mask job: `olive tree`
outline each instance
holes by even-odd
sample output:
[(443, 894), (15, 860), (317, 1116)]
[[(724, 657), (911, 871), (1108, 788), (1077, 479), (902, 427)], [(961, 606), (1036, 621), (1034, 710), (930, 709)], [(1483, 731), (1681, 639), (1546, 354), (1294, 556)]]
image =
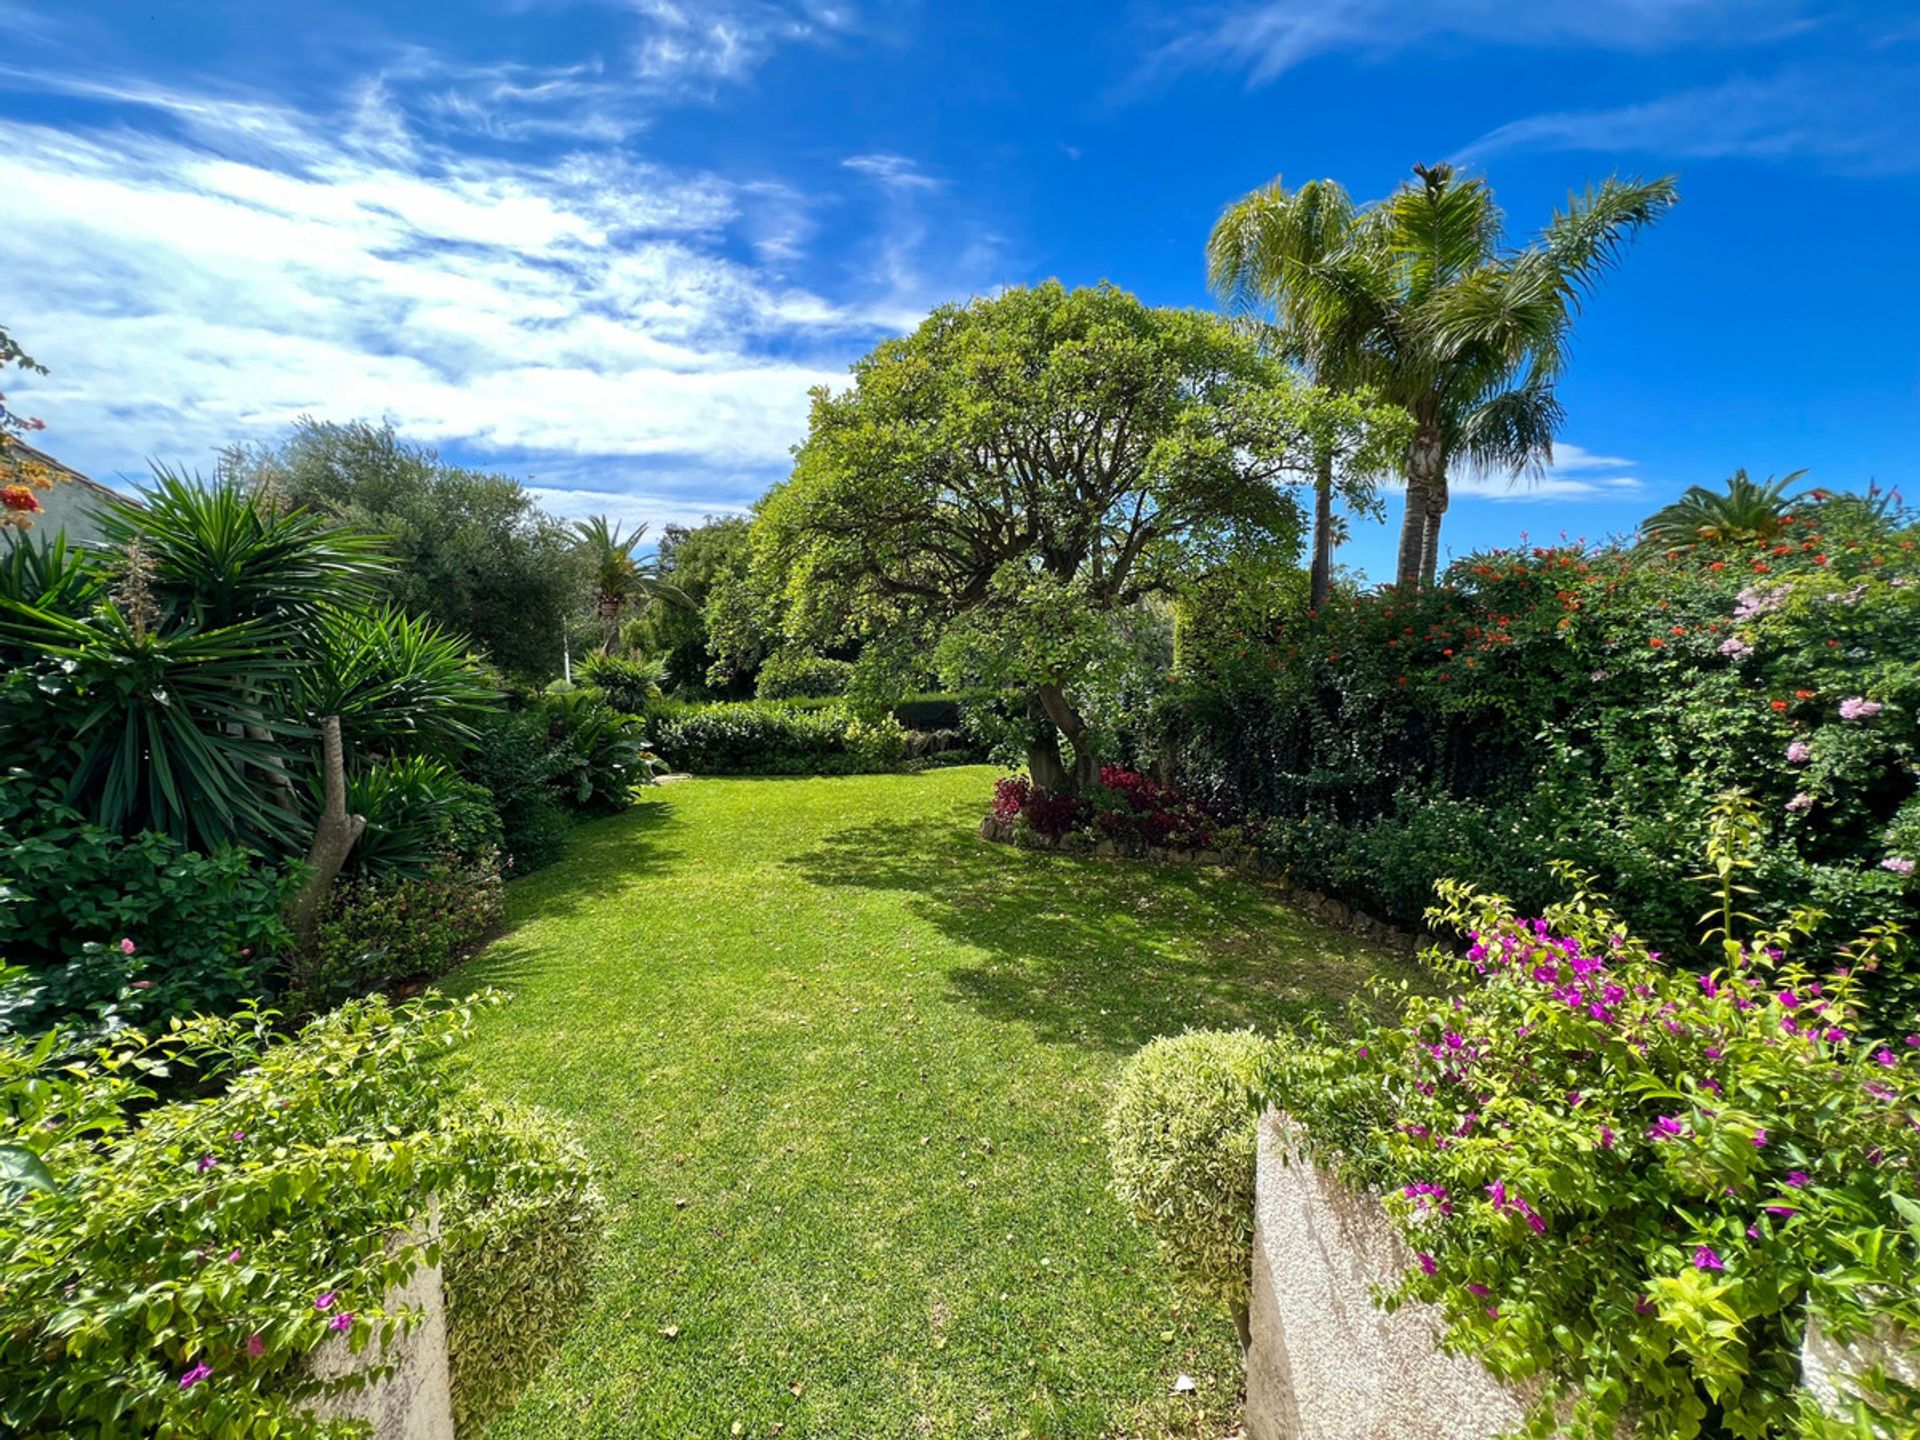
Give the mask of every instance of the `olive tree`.
[(1082, 790), (1098, 778), (1098, 738), (1076, 697), (1113, 647), (1121, 614), (1241, 566), (1295, 560), (1302, 521), (1290, 488), (1312, 478), (1312, 443), (1325, 437), (1366, 464), (1386, 464), (1401, 436), (1392, 413), (1309, 388), (1226, 322), (1201, 312), (1151, 307), (1109, 285), (1070, 291), (1052, 282), (934, 311), (912, 335), (882, 344), (855, 366), (850, 389), (814, 392), (809, 433), (790, 476), (762, 501), (753, 538), (755, 572), (789, 642), (862, 646), (855, 687), (899, 689), (934, 668), (945, 678), (1017, 687), (1030, 697), (1029, 769), (1036, 786), (1054, 793)]

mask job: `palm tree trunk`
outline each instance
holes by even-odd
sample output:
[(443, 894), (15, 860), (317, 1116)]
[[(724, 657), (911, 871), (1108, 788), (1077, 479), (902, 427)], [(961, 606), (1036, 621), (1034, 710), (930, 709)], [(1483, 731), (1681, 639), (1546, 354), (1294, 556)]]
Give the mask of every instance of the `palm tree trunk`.
[[(1396, 587), (1406, 593), (1420, 588), (1425, 575), (1429, 520), (1435, 483), (1444, 486), (1444, 455), (1442, 434), (1436, 425), (1420, 425), (1408, 450), (1406, 466), (1406, 494), (1397, 560)], [(1433, 523), (1437, 542), (1437, 518)]]
[(1316, 457), (1315, 508), (1309, 603), (1310, 609), (1316, 612), (1324, 608), (1330, 597), (1331, 578), (1333, 457), (1330, 449), (1323, 448)]
[(1423, 586), (1430, 588), (1435, 584), (1442, 518), (1450, 503), (1447, 474), (1443, 465), (1428, 490), (1423, 534), (1421, 567)]

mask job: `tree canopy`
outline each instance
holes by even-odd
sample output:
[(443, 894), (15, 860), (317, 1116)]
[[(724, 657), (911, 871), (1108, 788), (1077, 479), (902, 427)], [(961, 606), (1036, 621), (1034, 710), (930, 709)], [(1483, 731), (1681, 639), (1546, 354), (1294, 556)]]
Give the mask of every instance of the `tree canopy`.
[[(1018, 686), (1034, 696), (1035, 739), (1028, 762), (1043, 789), (1086, 785), (1097, 772), (1097, 742), (1072, 693), (1112, 640), (1111, 617), (1157, 594), (1174, 594), (1234, 565), (1297, 558), (1301, 520), (1289, 487), (1311, 477), (1314, 436), (1377, 466), (1405, 439), (1392, 413), (1308, 387), (1226, 321), (1200, 312), (1152, 308), (1110, 285), (1069, 291), (1052, 282), (937, 310), (910, 336), (883, 344), (855, 366), (851, 389), (814, 392), (810, 429), (790, 477), (765, 497), (755, 530), (753, 559), (790, 643), (863, 645), (858, 685), (907, 684), (934, 659), (946, 677)], [(1057, 737), (1072, 744), (1074, 770), (1063, 768)]]
[(389, 600), (466, 636), (500, 669), (531, 678), (546, 678), (561, 669), (562, 636), (568, 616), (586, 603), (587, 582), (576, 537), (566, 523), (545, 513), (515, 480), (443, 462), (433, 450), (401, 440), (388, 424), (326, 423), (304, 418), (278, 447), (230, 451), (223, 471), (245, 487), (271, 490), (282, 503), (304, 507), (338, 522), (381, 534), (396, 563), (382, 571), (377, 582)]

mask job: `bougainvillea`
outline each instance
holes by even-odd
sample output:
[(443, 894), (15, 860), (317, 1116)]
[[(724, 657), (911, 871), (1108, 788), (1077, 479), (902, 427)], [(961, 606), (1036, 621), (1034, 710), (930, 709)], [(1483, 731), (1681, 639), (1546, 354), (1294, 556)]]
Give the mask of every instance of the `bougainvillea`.
[[(1800, 1386), (1799, 1351), (1809, 1314), (1842, 1341), (1886, 1325), (1920, 1325), (1920, 1208), (1911, 1199), (1920, 1167), (1920, 1036), (1874, 1033), (1858, 1008), (1857, 970), (1876, 962), (1890, 937), (1876, 934), (1817, 970), (1786, 955), (1801, 926), (1715, 943), (1722, 963), (1693, 973), (1664, 963), (1568, 871), (1576, 895), (1537, 919), (1519, 919), (1505, 899), (1449, 882), (1432, 920), (1460, 931), (1469, 948), (1427, 955), (1447, 986), (1441, 995), (1402, 993), (1396, 1019), (1273, 1049), (1262, 1092), (1304, 1124), (1313, 1150), (1355, 1180), (1380, 1186), (1416, 1258), (1388, 1305), (1419, 1299), (1441, 1307), (1447, 1347), (1474, 1354), (1505, 1380), (1544, 1382), (1535, 1432), (1606, 1435), (1630, 1415), (1635, 1433), (1661, 1436), (1827, 1434)], [(1881, 1376), (1866, 1373), (1853, 1384), (1861, 1415), (1905, 1403)]]
[[(40, 419), (21, 415), (9, 407), (5, 393), (0, 393), (0, 528), (28, 529), (42, 508), (38, 495), (65, 477), (47, 465), (24, 454), (16, 437), (46, 428)], [(24, 352), (5, 329), (0, 326), (0, 373), (11, 365), (31, 373), (46, 374), (45, 369)]]

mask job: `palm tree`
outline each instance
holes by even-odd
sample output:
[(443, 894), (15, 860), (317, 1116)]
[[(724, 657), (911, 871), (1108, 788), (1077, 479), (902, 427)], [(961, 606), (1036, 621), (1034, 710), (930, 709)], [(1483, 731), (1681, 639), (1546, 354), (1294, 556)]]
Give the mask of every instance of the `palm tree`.
[[(1341, 390), (1352, 390), (1364, 381), (1367, 357), (1352, 334), (1340, 334), (1318, 326), (1304, 287), (1288, 282), (1295, 268), (1319, 266), (1350, 242), (1358, 211), (1346, 190), (1331, 180), (1309, 181), (1290, 194), (1278, 179), (1229, 206), (1210, 234), (1207, 250), (1210, 285), (1235, 309), (1251, 317), (1271, 308), (1275, 323), (1263, 324), (1269, 346), (1301, 366), (1315, 383)], [(1309, 609), (1321, 610), (1330, 596), (1333, 531), (1334, 455), (1331, 446), (1319, 445), (1314, 456), (1315, 508), (1309, 594)]]
[(622, 617), (632, 606), (659, 598), (682, 604), (692, 603), (664, 577), (657, 554), (642, 556), (636, 553), (648, 529), (643, 522), (625, 534), (604, 515), (575, 523), (590, 565), (594, 609), (603, 626), (602, 654), (614, 652)]
[[(1415, 178), (1383, 202), (1351, 212), (1343, 227), (1308, 225), (1281, 213), (1267, 226), (1240, 219), (1256, 236), (1246, 269), (1248, 293), (1261, 292), (1302, 355), (1333, 363), (1332, 384), (1367, 383), (1406, 410), (1414, 426), (1404, 465), (1406, 495), (1395, 582), (1406, 590), (1433, 583), (1441, 522), (1449, 501), (1449, 474), (1456, 466), (1517, 476), (1544, 468), (1563, 415), (1552, 386), (1566, 364), (1572, 318), (1599, 278), (1616, 264), (1633, 234), (1665, 212), (1678, 198), (1671, 177), (1648, 182), (1609, 180), (1558, 211), (1533, 245), (1516, 252), (1504, 248), (1504, 219), (1483, 179), (1460, 178), (1451, 165), (1415, 166)], [(1255, 215), (1301, 204), (1272, 186), (1239, 202)]]
[(1717, 491), (1698, 485), (1689, 487), (1679, 499), (1646, 518), (1641, 527), (1644, 543), (1665, 546), (1698, 544), (1735, 545), (1774, 540), (1785, 527), (1793, 503), (1800, 497), (1787, 495), (1788, 488), (1808, 472), (1803, 469), (1755, 483), (1741, 467), (1725, 480), (1725, 489)]

